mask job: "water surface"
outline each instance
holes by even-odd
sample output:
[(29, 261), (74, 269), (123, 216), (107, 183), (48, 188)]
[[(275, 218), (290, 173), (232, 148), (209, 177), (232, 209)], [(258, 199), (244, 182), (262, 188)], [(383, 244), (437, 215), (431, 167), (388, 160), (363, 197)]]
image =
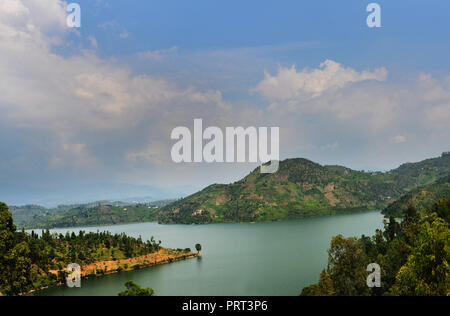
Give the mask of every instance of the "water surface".
[(120, 273), (82, 281), (82, 287), (78, 289), (71, 289), (63, 287), (49, 289), (41, 292), (42, 295), (115, 295), (124, 289), (124, 283), (131, 279), (142, 286), (153, 288), (158, 295), (198, 295), (202, 296), (221, 295), (229, 296), (236, 295), (251, 296), (298, 295), (304, 287), (316, 282), (320, 272), (327, 265), (327, 252), (332, 236), (341, 234), (346, 237), (374, 234), (376, 229), (381, 228), (383, 217), (379, 211), (355, 214), (302, 219), (268, 223), (252, 224), (220, 224), (193, 226), (177, 225), (161, 225), (154, 223), (148, 223), (69, 229), (56, 229), (52, 232), (64, 233), (68, 231), (102, 231), (107, 230), (113, 233), (124, 233), (136, 237), (141, 236), (144, 240), (155, 236), (156, 240), (161, 240), (164, 247), (175, 248), (194, 248), (195, 243), (201, 243), (203, 257), (147, 268), (140, 270)]

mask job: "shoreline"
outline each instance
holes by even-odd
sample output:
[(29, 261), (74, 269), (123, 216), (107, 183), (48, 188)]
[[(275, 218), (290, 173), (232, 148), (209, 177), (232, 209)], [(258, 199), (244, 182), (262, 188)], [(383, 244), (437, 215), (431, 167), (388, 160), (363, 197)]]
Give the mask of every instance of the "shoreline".
[(200, 226), (204, 225), (225, 224), (252, 224), (271, 223), (303, 219), (315, 218), (335, 216), (356, 214), (372, 212), (383, 212), (383, 208), (375, 208), (371, 209), (352, 210), (346, 211), (345, 209), (341, 212), (327, 214), (307, 216), (290, 217), (286, 218), (270, 220), (254, 221), (222, 221), (196, 224), (196, 223), (189, 224), (179, 223), (166, 223), (155, 221), (132, 222), (128, 223), (107, 224), (91, 225), (87, 226), (67, 227), (40, 228), (25, 229), (26, 232), (34, 231), (38, 234), (38, 230), (44, 230), (49, 229), (50, 231), (54, 230), (58, 230), (75, 231), (78, 229), (89, 228), (96, 228), (118, 226), (138, 224), (154, 223), (159, 225), (168, 226), (173, 226), (177, 225), (186, 226)]
[(310, 219), (315, 218), (330, 217), (346, 215), (362, 214), (363, 213), (378, 212), (382, 213), (384, 211), (380, 208), (375, 208), (371, 209), (367, 209), (355, 210), (346, 211), (345, 209), (341, 212), (326, 214), (307, 216), (300, 216), (269, 220), (253, 221), (223, 221), (204, 223), (191, 223), (187, 224), (181, 223), (166, 223), (156, 222), (157, 224), (167, 226), (173, 226), (177, 225), (184, 226), (202, 226), (220, 224), (262, 224), (282, 222), (295, 220)]
[[(201, 257), (203, 254), (191, 252), (185, 253), (181, 251), (163, 248), (156, 252), (141, 256), (126, 259), (108, 260), (100, 261), (81, 266), (81, 279), (87, 279), (101, 277), (107, 275), (123, 272), (127, 272), (150, 267)], [(45, 290), (46, 289), (57, 287), (64, 286), (65, 282), (60, 282), (52, 286), (46, 286), (38, 289), (34, 289), (21, 295), (27, 295)], [(57, 275), (58, 275), (59, 270), (51, 270), (48, 272)]]

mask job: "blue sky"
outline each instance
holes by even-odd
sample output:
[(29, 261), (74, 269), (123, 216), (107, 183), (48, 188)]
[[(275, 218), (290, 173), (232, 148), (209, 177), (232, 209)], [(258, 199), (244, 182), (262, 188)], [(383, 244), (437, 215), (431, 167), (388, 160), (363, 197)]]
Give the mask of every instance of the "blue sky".
[[(431, 73), (439, 76), (446, 75), (447, 68), (442, 64), (450, 54), (449, 36), (450, 22), (448, 15), (450, 5), (444, 1), (378, 1), (382, 9), (382, 28), (368, 28), (366, 24), (366, 8), (370, 1), (234, 1), (197, 1), (193, 2), (171, 1), (80, 1), (83, 12), (82, 38), (73, 34), (72, 39), (82, 47), (89, 46), (88, 36), (93, 36), (98, 43), (97, 54), (105, 58), (118, 58), (134, 69), (137, 73), (148, 72), (176, 80), (182, 76), (178, 82), (183, 85), (199, 72), (198, 76), (208, 79), (207, 88), (221, 89), (230, 98), (250, 98), (246, 90), (260, 80), (264, 69), (275, 72), (279, 64), (286, 66), (294, 64), (300, 68), (317, 66), (326, 59), (335, 60), (358, 70), (383, 66), (389, 67), (390, 80), (404, 80), (419, 72)], [(163, 65), (148, 65), (136, 59), (136, 54), (145, 51), (167, 50), (177, 48), (177, 60), (171, 60)], [(246, 89), (234, 89), (231, 94), (223, 87), (229, 85), (235, 80), (238, 86)], [(223, 77), (229, 71), (234, 80), (225, 79), (216, 83), (213, 77)], [(209, 65), (202, 59), (212, 58)], [(238, 77), (245, 77), (245, 83), (240, 82)], [(223, 62), (226, 66), (216, 69)], [(222, 56), (213, 56), (220, 52)]]
[(60, 0), (11, 0), (0, 5), (0, 146), (6, 149), (0, 159), (0, 199), (10, 203), (57, 203), (118, 198), (149, 194), (161, 197), (184, 195), (214, 182), (225, 183), (235, 181), (253, 169), (255, 165), (206, 164), (174, 165), (170, 159), (170, 131), (177, 126), (191, 126), (194, 118), (202, 118), (207, 126), (279, 126), (281, 130), (280, 158), (305, 157), (323, 164), (341, 164), (355, 169), (389, 170), (406, 161), (415, 161), (435, 156), (448, 149), (450, 109), (450, 3), (446, 1), (376, 1), (381, 7), (382, 28), (368, 28), (366, 22), (368, 1), (234, 1), (192, 1), (78, 0), (82, 10), (82, 28), (74, 30), (66, 28), (63, 4)]
[[(202, 0), (193, 2), (171, 1), (103, 1), (79, 1), (83, 10), (83, 33), (95, 36), (100, 45), (99, 53), (105, 56), (126, 56), (140, 51), (164, 49), (176, 46), (186, 52), (202, 50), (233, 49), (245, 47), (278, 46), (292, 43), (319, 42), (323, 49), (310, 54), (299, 54), (295, 50), (279, 56), (287, 63), (295, 62), (302, 66), (320, 62), (324, 58), (338, 58), (344, 63), (354, 62), (356, 66), (367, 67), (368, 61), (374, 65), (382, 63), (398, 64), (409, 69), (419, 63), (436, 71), (442, 68), (435, 58), (449, 56), (448, 37), (450, 23), (448, 15), (450, 5), (444, 1), (378, 1), (382, 9), (382, 29), (370, 29), (365, 25), (367, 1), (267, 1), (212, 1)], [(120, 35), (125, 32), (129, 34), (125, 41), (119, 41)], [(110, 24), (106, 29), (98, 26)]]

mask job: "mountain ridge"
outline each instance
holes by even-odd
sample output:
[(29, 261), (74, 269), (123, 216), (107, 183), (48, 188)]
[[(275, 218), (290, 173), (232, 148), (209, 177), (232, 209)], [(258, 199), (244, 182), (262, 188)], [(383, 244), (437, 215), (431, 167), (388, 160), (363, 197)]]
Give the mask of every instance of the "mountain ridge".
[(279, 170), (273, 174), (261, 174), (258, 167), (244, 178), (231, 184), (214, 184), (185, 198), (163, 207), (158, 213), (158, 222), (165, 224), (203, 224), (219, 222), (253, 222), (270, 221), (304, 217), (336, 214), (366, 210), (383, 209), (410, 190), (420, 185), (429, 184), (450, 173), (450, 155), (444, 154), (440, 157), (428, 159), (415, 163), (406, 163), (397, 168), (387, 172), (371, 172), (357, 171), (340, 165), (324, 166), (304, 158), (291, 158), (280, 162)]
[(278, 173), (261, 175), (259, 167), (238, 181), (228, 184), (213, 184), (197, 192), (182, 199), (158, 205), (159, 209), (144, 207), (140, 204), (127, 207), (110, 202), (96, 207), (87, 207), (79, 206), (55, 214), (46, 210), (32, 209), (33, 215), (30, 220), (22, 220), (19, 226), (30, 228), (49, 228), (117, 224), (134, 222), (155, 221), (164, 224), (202, 224), (228, 222), (253, 222), (274, 221), (287, 219), (386, 209), (391, 204), (416, 188), (429, 185), (450, 174), (450, 155), (444, 154), (440, 157), (427, 159), (416, 163), (407, 163), (387, 172), (368, 172), (353, 170), (347, 167), (338, 165), (321, 165), (305, 158), (291, 158), (280, 162)]

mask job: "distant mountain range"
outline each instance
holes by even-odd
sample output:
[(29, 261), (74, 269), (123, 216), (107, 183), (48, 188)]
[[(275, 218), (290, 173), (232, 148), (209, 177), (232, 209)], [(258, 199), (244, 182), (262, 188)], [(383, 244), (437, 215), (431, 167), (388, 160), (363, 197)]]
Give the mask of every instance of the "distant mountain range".
[(219, 222), (255, 222), (281, 220), (285, 219), (337, 214), (367, 210), (383, 209), (409, 191), (419, 186), (428, 185), (450, 174), (450, 154), (444, 153), (441, 157), (429, 159), (416, 163), (408, 163), (388, 172), (364, 172), (352, 170), (341, 166), (322, 166), (306, 159), (290, 159), (280, 162), (279, 172), (272, 174), (261, 174), (259, 167), (242, 180), (229, 185), (217, 184), (212, 185), (199, 192), (164, 207), (159, 211), (158, 220), (161, 223), (201, 224)]
[(167, 189), (144, 185), (138, 185), (122, 183), (111, 183), (103, 182), (86, 184), (72, 183), (68, 183), (63, 186), (57, 187), (44, 185), (40, 186), (39, 182), (35, 182), (24, 185), (17, 185), (4, 181), (0, 181), (0, 200), (10, 205), (40, 205), (49, 208), (55, 208), (61, 204), (86, 204), (91, 202), (100, 200), (133, 202), (131, 201), (144, 202), (181, 197), (191, 192), (195, 192), (194, 187), (176, 187)]
[(214, 184), (184, 199), (147, 203), (137, 201), (121, 202), (100, 202), (84, 205), (66, 206), (50, 209), (32, 205), (24, 207), (11, 207), (15, 222), (21, 227), (38, 228), (70, 227), (92, 225), (104, 225), (137, 222), (154, 221), (165, 224), (201, 224), (225, 222), (258, 222), (347, 213), (379, 209), (384, 209), (385, 214), (400, 216), (407, 205), (412, 202), (421, 209), (441, 196), (449, 196), (450, 154), (444, 153), (441, 157), (429, 159), (415, 163), (408, 163), (388, 172), (369, 172), (357, 171), (341, 166), (324, 166), (302, 158), (281, 161), (279, 171), (273, 174), (261, 174), (259, 167), (243, 179), (232, 184)]
[(44, 207), (35, 205), (17, 206), (11, 206), (10, 208), (15, 224), (20, 228), (40, 229), (70, 227), (120, 224), (155, 221), (157, 212), (161, 207), (174, 202), (174, 200), (165, 200), (142, 203), (138, 203), (133, 200), (133, 202), (115, 201), (117, 202), (100, 201), (87, 204), (73, 205), (63, 205), (53, 209), (48, 209)]

